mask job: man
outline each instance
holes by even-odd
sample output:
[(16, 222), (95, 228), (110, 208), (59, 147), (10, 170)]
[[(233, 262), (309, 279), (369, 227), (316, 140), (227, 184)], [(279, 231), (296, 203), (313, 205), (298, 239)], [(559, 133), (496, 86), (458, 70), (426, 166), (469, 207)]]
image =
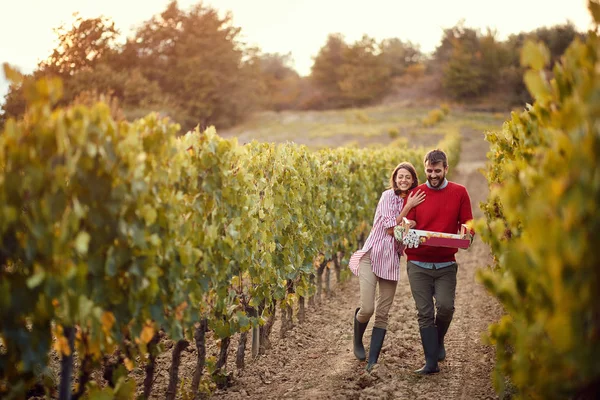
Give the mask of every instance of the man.
[[(426, 364), (415, 372), (423, 375), (439, 372), (438, 362), (445, 359), (444, 337), (453, 318), (457, 271), (458, 267), (455, 258), (456, 248), (420, 246), (416, 248), (406, 248), (407, 262), (407, 272), (412, 293), (418, 313), (418, 320)], [(443, 151), (437, 149), (428, 152), (424, 159), (424, 166), (427, 179), (426, 183), (417, 187), (425, 192), (427, 200), (409, 212), (407, 218), (416, 222), (415, 229), (456, 234), (462, 225), (473, 219), (470, 198), (465, 187), (447, 180), (448, 165), (447, 156)]]

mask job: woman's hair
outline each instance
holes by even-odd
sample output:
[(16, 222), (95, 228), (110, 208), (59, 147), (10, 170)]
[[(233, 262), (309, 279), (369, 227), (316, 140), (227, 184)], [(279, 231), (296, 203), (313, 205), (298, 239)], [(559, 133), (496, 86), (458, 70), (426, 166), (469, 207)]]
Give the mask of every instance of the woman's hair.
[(408, 162), (402, 162), (395, 168), (391, 176), (390, 181), (390, 188), (392, 188), (397, 196), (401, 192), (396, 183), (396, 178), (397, 174), (400, 169), (404, 169), (408, 170), (411, 175), (413, 179), (413, 182), (409, 190), (411, 190), (418, 186), (418, 179), (417, 175), (416, 170), (412, 164)]

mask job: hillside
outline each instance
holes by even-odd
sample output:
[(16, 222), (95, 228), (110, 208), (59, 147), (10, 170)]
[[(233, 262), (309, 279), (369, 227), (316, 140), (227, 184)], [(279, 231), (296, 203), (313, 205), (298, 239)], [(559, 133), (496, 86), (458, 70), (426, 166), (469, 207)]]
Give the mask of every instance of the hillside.
[(324, 111), (300, 111), (264, 112), (256, 113), (244, 123), (230, 129), (217, 131), (224, 137), (237, 137), (241, 143), (256, 140), (270, 142), (283, 142), (290, 141), (317, 149), (323, 147), (385, 145), (402, 138), (407, 141), (406, 145), (411, 147), (426, 146), (434, 146), (445, 134), (467, 130), (477, 135), (483, 140), (483, 131), (500, 129), (503, 121), (509, 117), (508, 112), (496, 113), (472, 111), (465, 107), (450, 107), (449, 113), (440, 120), (427, 122), (430, 114), (440, 107), (440, 103), (434, 104), (435, 97), (422, 97), (411, 100), (395, 101), (391, 98), (383, 104), (371, 107)]

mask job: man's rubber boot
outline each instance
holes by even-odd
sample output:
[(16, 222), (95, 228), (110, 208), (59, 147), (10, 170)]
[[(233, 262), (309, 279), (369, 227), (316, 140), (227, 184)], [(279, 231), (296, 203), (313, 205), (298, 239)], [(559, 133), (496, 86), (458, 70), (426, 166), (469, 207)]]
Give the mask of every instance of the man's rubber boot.
[(367, 326), (369, 322), (362, 323), (357, 320), (356, 316), (360, 308), (356, 308), (354, 316), (354, 331), (353, 335), (354, 353), (357, 359), (361, 361), (366, 361), (366, 354), (362, 339)]
[(446, 357), (446, 353), (444, 343), (444, 337), (448, 330), (451, 321), (447, 321), (436, 319), (436, 324), (438, 332), (438, 344), (439, 348), (438, 355), (438, 361), (444, 361)]
[(420, 329), (420, 334), (425, 355), (426, 363), (421, 369), (415, 371), (416, 374), (427, 375), (439, 372), (438, 361), (438, 332), (436, 326), (429, 327)]
[(386, 329), (374, 327), (372, 331), (371, 341), (370, 343), (368, 363), (366, 369), (366, 370), (370, 372), (375, 364), (377, 363), (386, 333)]

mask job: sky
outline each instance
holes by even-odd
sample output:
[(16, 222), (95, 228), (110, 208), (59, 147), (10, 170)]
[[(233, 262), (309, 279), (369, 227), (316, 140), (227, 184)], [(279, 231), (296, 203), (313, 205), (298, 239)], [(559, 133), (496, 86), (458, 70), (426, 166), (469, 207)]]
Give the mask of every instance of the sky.
[[(396, 37), (419, 45), (423, 52), (432, 53), (440, 42), (444, 28), (450, 28), (463, 19), (467, 27), (485, 29), (489, 26), (497, 31), (499, 40), (506, 39), (510, 34), (572, 21), (581, 32), (590, 28), (591, 18), (587, 9), (587, 0), (367, 0), (203, 0), (204, 5), (211, 6), (223, 13), (231, 11), (234, 25), (241, 28), (241, 39), (248, 44), (257, 46), (265, 52), (291, 54), (295, 69), (302, 75), (308, 75), (315, 55), (325, 43), (328, 33), (341, 33), (349, 43), (359, 39), (365, 34), (376, 39)], [(49, 56), (56, 43), (56, 35), (53, 30), (63, 24), (70, 25), (76, 12), (86, 19), (103, 15), (112, 19), (123, 37), (130, 36), (137, 26), (165, 9), (170, 0), (3, 0), (0, 22), (0, 63), (7, 62), (26, 73), (32, 72), (38, 63)], [(8, 84), (0, 71), (0, 101), (2, 103)], [(179, 8), (186, 10), (201, 0), (178, 0)]]

